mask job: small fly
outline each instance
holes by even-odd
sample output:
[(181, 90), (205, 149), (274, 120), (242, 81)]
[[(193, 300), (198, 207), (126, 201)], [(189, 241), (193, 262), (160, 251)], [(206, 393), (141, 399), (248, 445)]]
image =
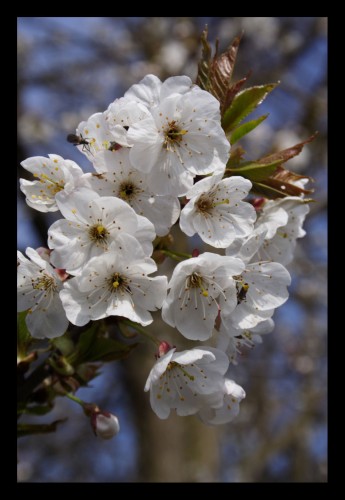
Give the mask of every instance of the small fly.
[(78, 135), (74, 134), (68, 134), (66, 140), (67, 138), (67, 141), (75, 146), (82, 145), (82, 151), (86, 151), (92, 154), (90, 147), (90, 143), (87, 139), (89, 138), (85, 138), (81, 135), (83, 134)]
[(249, 288), (249, 284), (245, 282), (242, 281), (240, 284), (236, 283), (237, 291), (237, 304), (240, 304), (241, 302), (246, 300), (246, 296)]
[(241, 275), (233, 277), (236, 282), (237, 300), (237, 304), (239, 304), (244, 301), (246, 301), (247, 291), (248, 293), (249, 288), (249, 284), (245, 282), (244, 281)]

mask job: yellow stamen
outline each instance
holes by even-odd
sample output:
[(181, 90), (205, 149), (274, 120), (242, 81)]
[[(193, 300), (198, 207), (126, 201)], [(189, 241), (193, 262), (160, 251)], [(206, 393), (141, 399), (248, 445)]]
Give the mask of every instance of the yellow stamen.
[(214, 207), (224, 204), (228, 204), (230, 203), (229, 199), (223, 199), (222, 201), (215, 203), (212, 204), (213, 208)]

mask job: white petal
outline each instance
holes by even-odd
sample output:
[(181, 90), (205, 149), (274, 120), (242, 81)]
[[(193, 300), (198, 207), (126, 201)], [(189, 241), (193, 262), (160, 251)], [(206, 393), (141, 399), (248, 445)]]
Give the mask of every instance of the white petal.
[(64, 283), (64, 288), (60, 292), (60, 297), (67, 317), (71, 323), (78, 326), (82, 326), (86, 324), (90, 321), (90, 316), (85, 296), (84, 296), (79, 292), (77, 284), (77, 278), (73, 278)]
[(207, 348), (203, 349), (199, 348), (194, 348), (192, 349), (174, 353), (172, 360), (178, 363), (183, 365), (187, 365), (195, 362), (205, 358), (205, 361), (211, 362), (216, 360), (216, 356), (212, 352), (207, 350)]
[(128, 90), (124, 95), (127, 98), (133, 99), (142, 103), (149, 107), (153, 106), (158, 104), (160, 99), (160, 91), (162, 86), (162, 82), (155, 75), (149, 74), (144, 77), (138, 84), (135, 84), (131, 87)]
[(55, 299), (50, 302), (49, 309), (45, 310), (41, 307), (37, 307), (32, 313), (28, 313), (26, 317), (26, 324), (32, 336), (36, 338), (54, 338), (64, 334), (68, 326), (68, 320), (58, 295), (57, 295)]
[(259, 309), (260, 311), (272, 309), (281, 306), (288, 298), (289, 294), (287, 288), (291, 283), (291, 278), (289, 272), (281, 264), (274, 262), (249, 264), (246, 271), (243, 274), (244, 280), (248, 282), (249, 286), (247, 294), (247, 302), (252, 303), (254, 307)]
[(146, 382), (144, 390), (146, 392), (150, 389), (151, 385), (157, 382), (160, 376), (165, 372), (167, 367), (171, 360), (175, 351), (175, 348), (172, 348), (163, 356), (157, 360), (150, 373)]
[(65, 193), (61, 193), (57, 202), (59, 209), (64, 217), (69, 220), (83, 223), (88, 224), (92, 215), (92, 206), (90, 206), (90, 202), (95, 199), (100, 197), (97, 193), (85, 187), (79, 187), (69, 194)]
[(186, 76), (176, 76), (166, 79), (163, 83), (160, 92), (160, 100), (162, 101), (170, 96), (175, 93), (180, 94), (184, 94), (190, 91), (193, 85), (193, 84), (190, 78)]
[(150, 172), (157, 162), (163, 146), (163, 137), (159, 133), (156, 125), (152, 117), (150, 117), (130, 127), (127, 135), (128, 139), (133, 145), (129, 153), (131, 162), (134, 167), (143, 172), (146, 173)]

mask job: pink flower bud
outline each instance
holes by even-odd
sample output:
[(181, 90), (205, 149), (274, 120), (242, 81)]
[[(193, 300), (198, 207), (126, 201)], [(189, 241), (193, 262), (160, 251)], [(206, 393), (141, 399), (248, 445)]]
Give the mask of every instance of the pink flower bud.
[(266, 201), (265, 198), (261, 197), (257, 197), (259, 198), (254, 198), (251, 202), (257, 212), (261, 210), (262, 210), (263, 206), (264, 205)]
[(165, 341), (161, 341), (158, 349), (158, 353), (156, 356), (156, 358), (158, 358), (165, 355), (168, 351), (172, 349), (172, 347), (169, 343)]
[(104, 439), (110, 439), (116, 435), (117, 435), (120, 430), (119, 420), (116, 416), (106, 411), (102, 411), (98, 412), (94, 412), (91, 416), (91, 424), (93, 428), (95, 435)]

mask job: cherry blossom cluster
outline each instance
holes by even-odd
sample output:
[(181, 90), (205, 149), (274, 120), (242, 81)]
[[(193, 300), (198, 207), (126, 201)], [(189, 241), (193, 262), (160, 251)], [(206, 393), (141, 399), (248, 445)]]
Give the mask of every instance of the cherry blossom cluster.
[[(36, 338), (54, 338), (64, 334), (69, 323), (79, 326), (111, 316), (126, 318), (145, 327), (153, 322), (151, 312), (161, 309), (162, 320), (178, 330), (183, 337), (198, 342), (196, 347), (181, 352), (164, 340), (160, 344), (157, 359), (146, 382), (145, 391), (150, 391), (151, 408), (162, 419), (167, 418), (173, 408), (180, 415), (197, 415), (204, 423), (212, 425), (229, 422), (238, 414), (240, 401), (245, 397), (245, 391), (228, 376), (229, 364), (235, 365), (241, 349), (262, 342), (261, 335), (273, 331), (273, 312), (287, 300), (291, 277), (285, 266), (292, 260), (297, 239), (305, 235), (302, 225), (309, 208), (301, 197), (286, 197), (271, 201), (265, 200), (255, 209), (250, 197), (251, 181), (240, 176), (226, 177), (226, 166), (230, 153), (230, 144), (221, 126), (219, 101), (209, 93), (201, 89), (185, 76), (172, 77), (163, 82), (153, 75), (148, 75), (139, 83), (134, 85), (120, 98), (111, 103), (106, 111), (94, 114), (86, 121), (80, 123), (75, 133), (68, 138), (92, 164), (94, 172), (86, 173), (74, 162), (53, 154), (43, 157), (32, 157), (22, 162), (22, 166), (34, 175), (34, 180), (19, 180), (29, 206), (42, 212), (60, 211), (61, 217), (48, 230), (48, 250), (27, 248), (25, 256), (18, 251), (18, 310), (27, 311), (26, 322), (31, 335)], [(177, 264), (170, 279), (163, 275), (150, 276), (160, 270), (152, 256), (155, 238), (167, 235), (174, 224), (178, 224), (183, 234), (192, 237), (197, 236), (216, 251), (197, 252)]]

